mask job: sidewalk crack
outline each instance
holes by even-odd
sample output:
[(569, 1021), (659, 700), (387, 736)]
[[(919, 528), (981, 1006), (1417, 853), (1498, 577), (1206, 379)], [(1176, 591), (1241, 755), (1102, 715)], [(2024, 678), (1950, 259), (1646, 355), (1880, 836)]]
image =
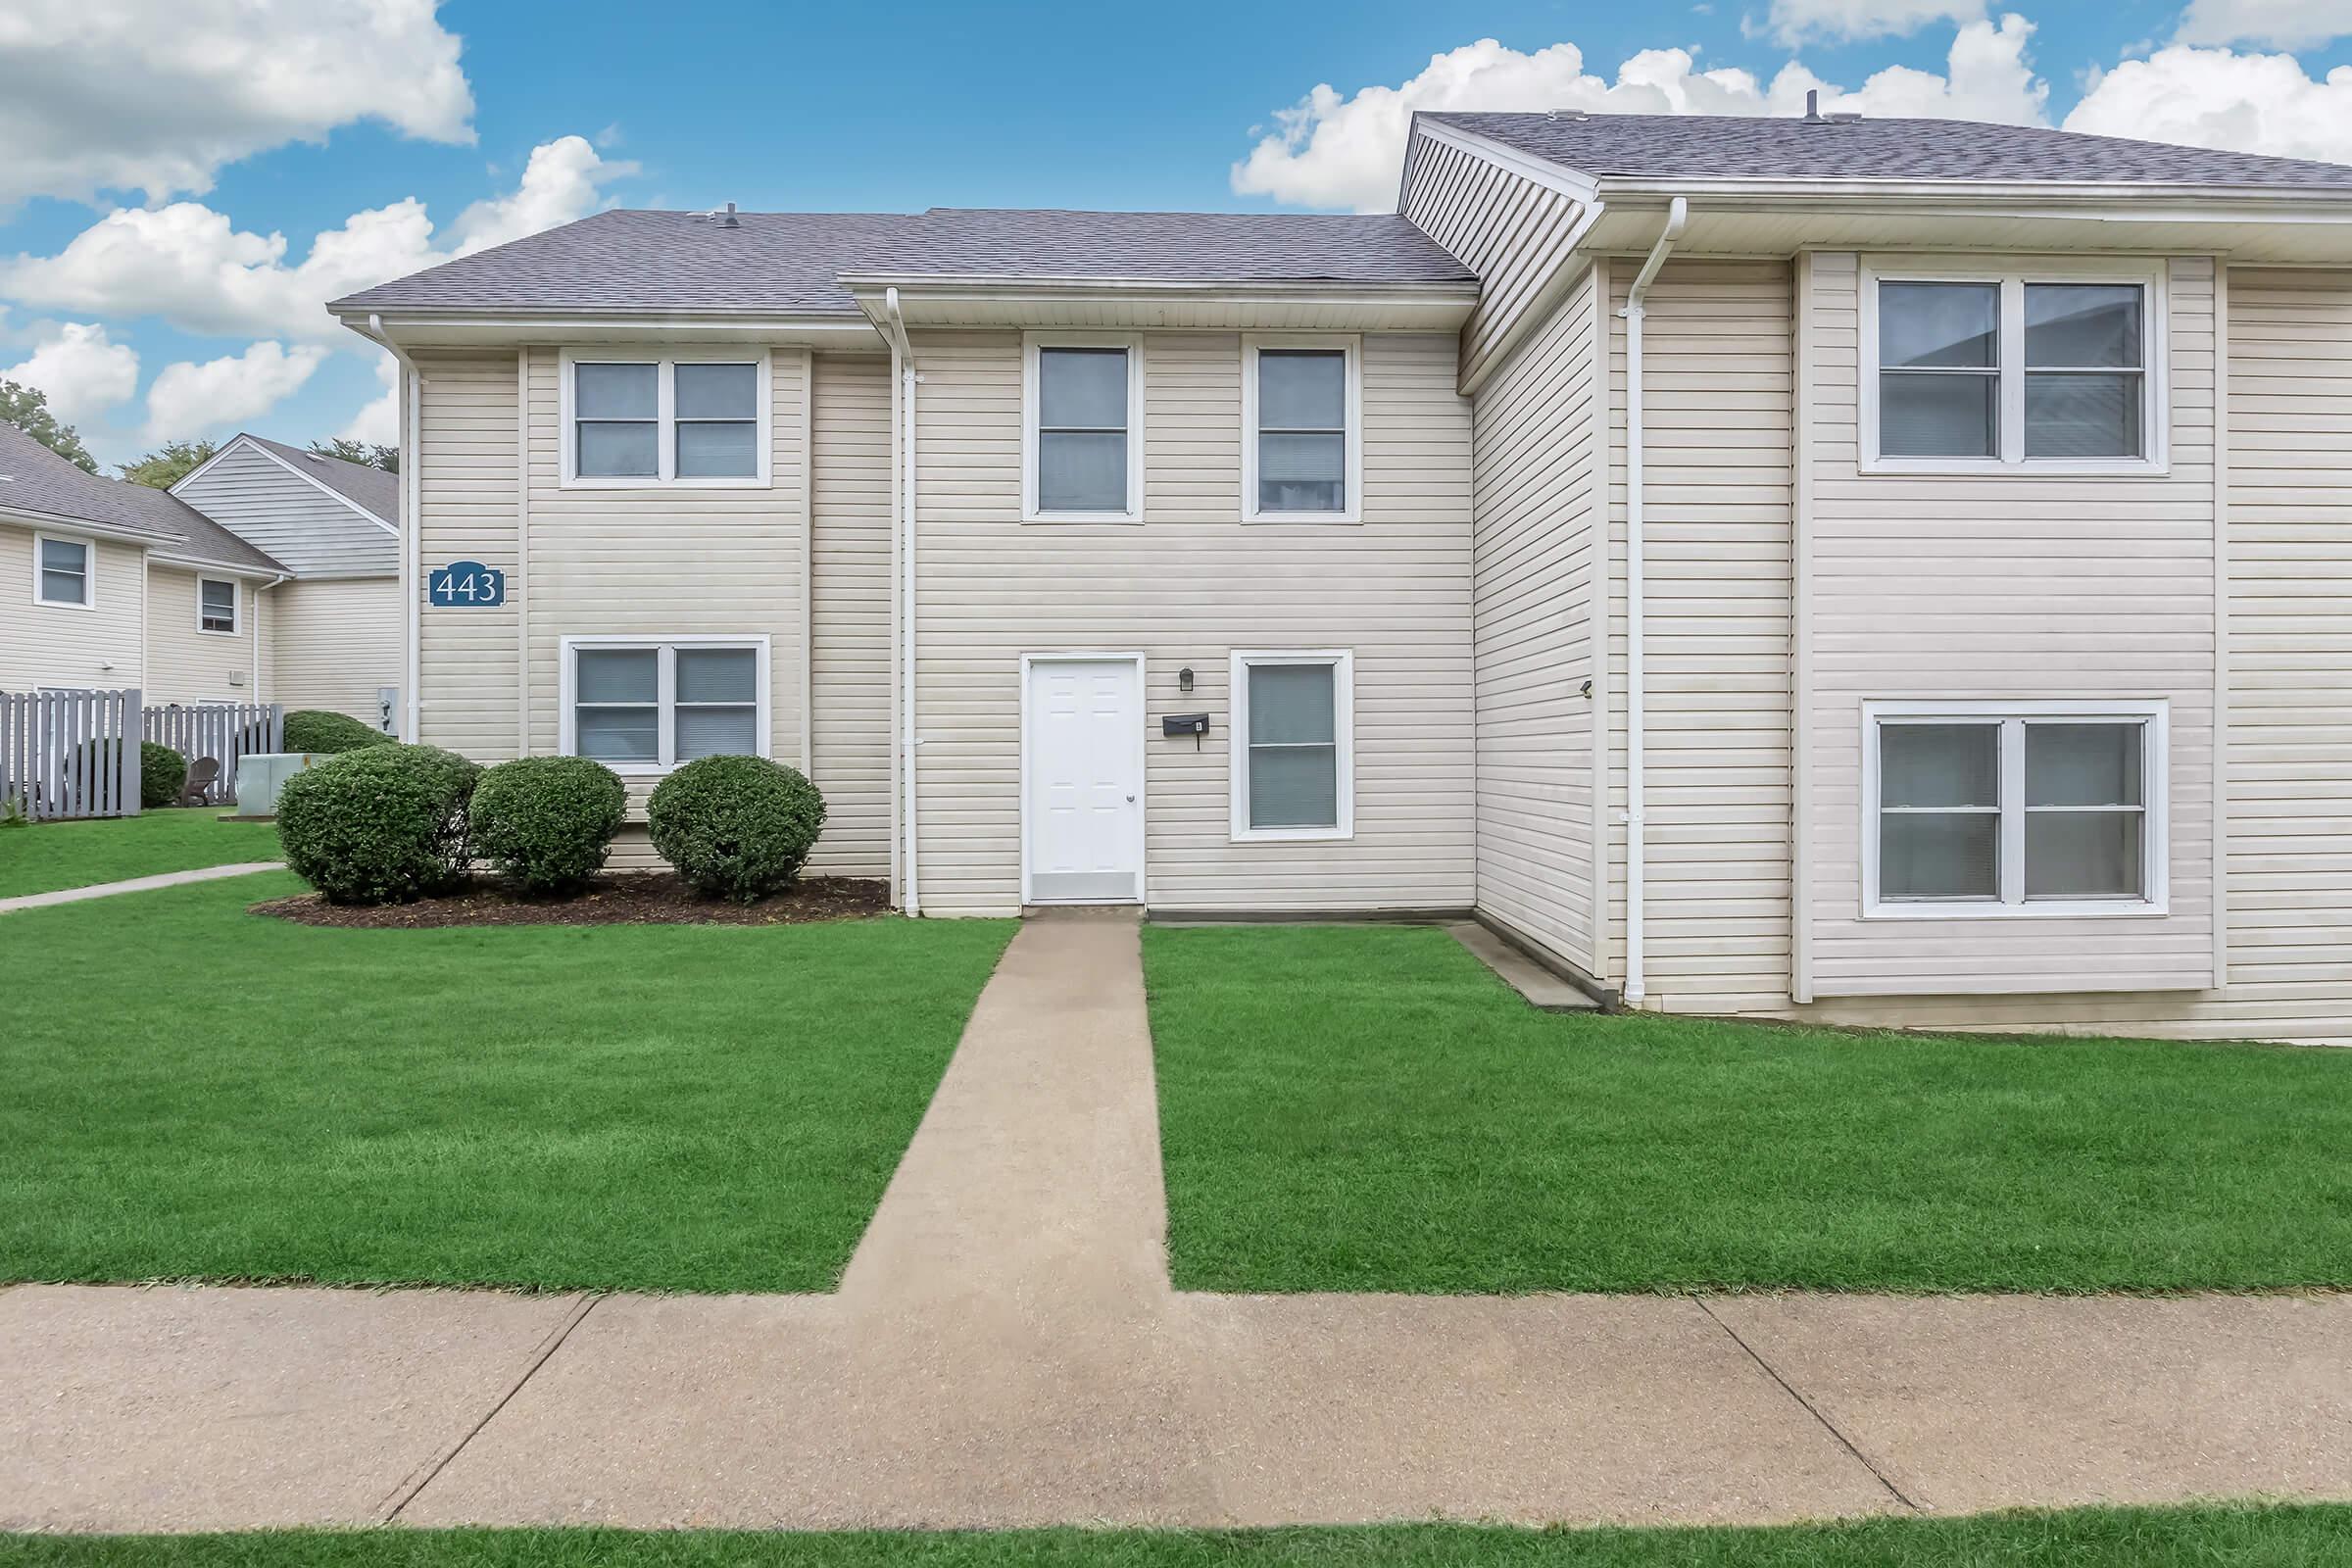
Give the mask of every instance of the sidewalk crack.
[(1904, 1494), (1878, 1464), (1829, 1419), (1824, 1411), (1790, 1383), (1728, 1323), (1715, 1313), (1703, 1298), (1694, 1296), (1690, 1298), (1712, 1321), (1762, 1370), (1810, 1415), (1857, 1461), (1864, 1466), (1896, 1502), (1915, 1513), (1926, 1513), (1925, 1507)]
[(518, 1374), (487, 1410), (437, 1456), (419, 1467), (377, 1505), (377, 1524), (392, 1524), (406, 1508), (511, 1401), (605, 1297), (592, 1293), (584, 1296), (554, 1330), (542, 1341)]

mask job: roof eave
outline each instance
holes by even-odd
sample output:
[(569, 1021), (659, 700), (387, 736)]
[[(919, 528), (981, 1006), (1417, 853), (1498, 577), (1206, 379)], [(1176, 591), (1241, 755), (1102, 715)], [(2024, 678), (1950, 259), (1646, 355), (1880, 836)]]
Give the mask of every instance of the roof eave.
[(177, 535), (81, 517), (71, 514), (55, 513), (18, 506), (0, 505), (0, 522), (41, 530), (64, 532), (151, 547), (180, 543)]

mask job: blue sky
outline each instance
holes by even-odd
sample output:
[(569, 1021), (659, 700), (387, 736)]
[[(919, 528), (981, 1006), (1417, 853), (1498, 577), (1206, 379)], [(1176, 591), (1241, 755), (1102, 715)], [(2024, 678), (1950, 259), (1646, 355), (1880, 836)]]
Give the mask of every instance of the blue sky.
[[(1821, 84), (1863, 111), (2027, 121), (2352, 162), (2352, 3), (2342, 0), (2147, 0), (1989, 8), (1978, 0), (1755, 0), (1698, 5), (1472, 4), (900, 5), (886, 13), (815, 6), (391, 0), (10, 0), (30, 10), (29, 42), (0, 41), (0, 144), (33, 147), (0, 182), (0, 372), (43, 383), (105, 461), (122, 461), (164, 435), (220, 435), (240, 425), (294, 442), (348, 430), (386, 434), (376, 353), (318, 325), (325, 294), (606, 206), (918, 209), (932, 204), (1188, 208), (1371, 205), (1383, 200), (1404, 116), (1414, 106), (1781, 113)], [(198, 63), (171, 42), (199, 28), (219, 46)]]

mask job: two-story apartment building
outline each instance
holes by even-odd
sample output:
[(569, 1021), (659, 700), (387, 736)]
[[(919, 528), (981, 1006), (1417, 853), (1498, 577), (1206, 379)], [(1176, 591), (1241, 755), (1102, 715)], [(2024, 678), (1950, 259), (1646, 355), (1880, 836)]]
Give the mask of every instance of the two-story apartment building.
[[(1854, 1021), (2352, 1040), (2352, 707), (2338, 690), (2352, 655), (2352, 170), (2009, 127), (1924, 122), (1449, 115), (1417, 120), (1393, 216), (932, 212), (916, 216), (611, 213), (336, 302), (337, 314), (404, 359), (409, 733), (484, 758), (564, 750), (605, 759), (642, 788), (685, 757), (749, 749), (805, 766), (832, 806), (820, 868), (887, 876), (909, 911), (951, 915), (1108, 899), (1183, 913), (1471, 911), (1595, 989), (1642, 1006)], [(497, 603), (426, 605), (425, 575), (459, 563), (505, 574)]]

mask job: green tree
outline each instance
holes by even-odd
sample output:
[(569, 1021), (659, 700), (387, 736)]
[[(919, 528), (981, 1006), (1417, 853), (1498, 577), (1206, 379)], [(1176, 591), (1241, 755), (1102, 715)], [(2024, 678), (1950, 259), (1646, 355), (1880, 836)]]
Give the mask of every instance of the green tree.
[(126, 481), (160, 489), (167, 489), (214, 456), (218, 448), (212, 440), (172, 440), (132, 463), (119, 466), (121, 476)]
[(98, 463), (82, 444), (73, 426), (61, 424), (49, 411), (45, 394), (38, 389), (0, 379), (0, 421), (14, 425), (93, 475), (99, 472)]
[(398, 473), (400, 454), (397, 446), (369, 444), (347, 437), (338, 436), (325, 440), (313, 440), (309, 450), (316, 454)]

